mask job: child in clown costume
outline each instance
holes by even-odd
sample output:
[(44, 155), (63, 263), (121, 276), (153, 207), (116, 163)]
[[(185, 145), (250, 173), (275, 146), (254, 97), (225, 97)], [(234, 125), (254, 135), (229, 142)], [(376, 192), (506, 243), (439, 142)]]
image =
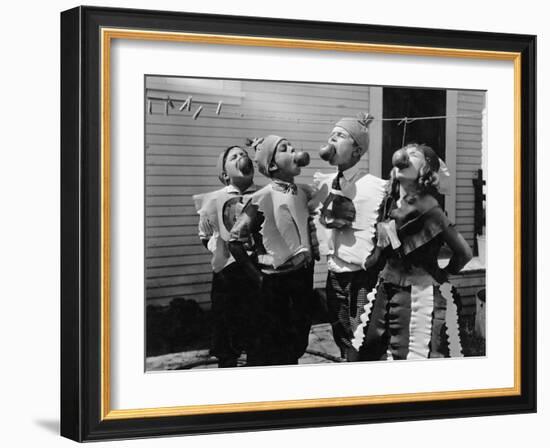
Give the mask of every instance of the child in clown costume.
[(255, 334), (252, 324), (253, 309), (255, 305), (255, 290), (247, 285), (246, 276), (229, 251), (228, 247), (229, 233), (242, 209), (244, 203), (258, 188), (253, 182), (254, 171), (252, 162), (247, 152), (238, 146), (230, 146), (219, 155), (217, 165), (218, 177), (224, 187), (213, 192), (193, 196), (199, 217), (199, 236), (205, 246), (212, 254), (211, 264), (213, 271), (211, 294), (213, 325), (210, 353), (218, 358), (218, 367), (235, 367), (242, 351), (247, 352), (247, 363), (253, 363)]
[(333, 337), (341, 352), (341, 356), (349, 362), (361, 360), (361, 354), (352, 343), (354, 333), (360, 322), (360, 316), (367, 301), (367, 295), (376, 285), (379, 270), (377, 265), (365, 270), (364, 261), (374, 248), (376, 225), (380, 212), (381, 205), (386, 193), (387, 182), (371, 174), (360, 165), (369, 148), (369, 134), (368, 127), (372, 117), (364, 113), (354, 117), (344, 117), (336, 122), (328, 138), (327, 144), (320, 149), (320, 157), (338, 170), (330, 173), (315, 173), (314, 178), (315, 194), (311, 204), (318, 204), (318, 213), (319, 219), (318, 232), (321, 252), (327, 256), (328, 274), (326, 284), (328, 315), (332, 327)]
[[(312, 242), (311, 222), (308, 205), (311, 195), (309, 187), (294, 184), (294, 179), (309, 162), (309, 154), (297, 151), (285, 137), (270, 135), (250, 142), (255, 151), (255, 159), (259, 171), (272, 181), (251, 196), (231, 231), (229, 249), (237, 261), (248, 274), (248, 284), (261, 291), (258, 297), (260, 311), (256, 317), (258, 325), (259, 358), (256, 364), (267, 365), (296, 364), (307, 348), (311, 323), (313, 291), (313, 260), (315, 256), (315, 246)], [(254, 255), (246, 254), (245, 245), (250, 239), (254, 239)]]
[[(374, 300), (364, 309), (369, 309), (368, 318), (357, 337), (361, 339), (363, 359), (368, 360), (427, 358), (450, 356), (446, 324), (446, 312), (447, 302), (439, 289), (448, 281), (449, 274), (457, 274), (473, 256), (467, 243), (450, 222), (436, 199), (438, 190), (441, 161), (430, 146), (411, 144), (395, 152), (392, 159), (393, 167), (390, 178), (389, 193), (384, 204), (383, 219), (377, 226), (377, 242), (375, 250), (367, 259), (365, 264), (367, 268), (382, 261), (385, 265), (379, 276), (379, 282)], [(438, 263), (438, 253), (445, 242), (453, 253), (447, 265), (442, 270)]]

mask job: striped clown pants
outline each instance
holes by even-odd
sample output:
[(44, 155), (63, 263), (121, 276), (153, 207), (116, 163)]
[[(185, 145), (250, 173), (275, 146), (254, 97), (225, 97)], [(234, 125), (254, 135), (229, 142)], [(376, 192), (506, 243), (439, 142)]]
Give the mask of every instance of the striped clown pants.
[(375, 297), (370, 308), (370, 316), (363, 330), (364, 336), (360, 350), (360, 360), (412, 359), (449, 357), (449, 347), (446, 323), (446, 313), (447, 301), (442, 295), (438, 285), (420, 285), (402, 286), (382, 281), (377, 288)]

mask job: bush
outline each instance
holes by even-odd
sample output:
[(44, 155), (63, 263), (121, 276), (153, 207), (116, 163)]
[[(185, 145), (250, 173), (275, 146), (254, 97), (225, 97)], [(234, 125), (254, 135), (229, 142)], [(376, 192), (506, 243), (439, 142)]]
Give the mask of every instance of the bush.
[(173, 299), (168, 306), (148, 305), (146, 311), (146, 356), (156, 356), (169, 353), (207, 348), (210, 331), (209, 320), (205, 311), (193, 300), (178, 297)]

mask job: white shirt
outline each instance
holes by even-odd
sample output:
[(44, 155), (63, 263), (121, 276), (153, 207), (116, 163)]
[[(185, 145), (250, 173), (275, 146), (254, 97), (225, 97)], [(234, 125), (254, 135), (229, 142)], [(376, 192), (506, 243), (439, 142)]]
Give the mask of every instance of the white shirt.
[[(351, 258), (356, 260), (360, 258), (366, 260), (369, 250), (365, 243), (351, 246), (348, 244), (359, 236), (356, 229), (347, 228), (342, 230), (334, 229), (326, 229), (328, 237), (328, 245), (325, 252), (328, 256), (327, 262), (329, 271), (338, 273), (359, 271), (364, 268), (363, 263), (346, 261), (336, 255), (340, 250), (346, 252), (347, 258)], [(339, 184), (342, 191), (348, 189), (358, 182), (365, 184), (362, 188), (369, 188), (368, 192), (363, 190), (361, 193), (363, 204), (358, 212), (358, 220), (360, 213), (363, 217), (366, 213), (371, 217), (367, 219), (372, 221), (373, 217), (377, 214), (379, 203), (384, 195), (386, 182), (374, 176), (368, 174), (366, 170), (361, 168), (357, 164), (342, 172)], [(327, 186), (331, 187), (334, 179), (337, 175), (336, 173), (328, 175), (316, 173), (314, 180), (317, 187), (320, 188), (318, 200), (321, 204), (326, 198), (329, 193), (326, 189)], [(365, 194), (374, 201), (367, 209), (361, 208), (367, 205), (365, 202)], [(362, 232), (374, 235), (374, 223), (368, 225), (369, 229)], [(349, 255), (355, 251), (366, 252), (364, 253), (356, 253), (351, 257)], [(370, 177), (363, 182), (362, 179), (366, 176)], [(367, 199), (367, 203), (372, 201)], [(363, 235), (364, 238), (369, 235)], [(340, 246), (341, 243), (346, 246)], [(350, 235), (351, 232), (355, 236)]]

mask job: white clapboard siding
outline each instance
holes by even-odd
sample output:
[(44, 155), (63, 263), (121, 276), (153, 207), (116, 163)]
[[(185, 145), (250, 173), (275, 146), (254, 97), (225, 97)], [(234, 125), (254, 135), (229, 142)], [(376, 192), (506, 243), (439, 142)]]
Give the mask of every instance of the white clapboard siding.
[(457, 101), (457, 117), (456, 168), (456, 227), (472, 247), (474, 240), (474, 192), (472, 179), (477, 177), (477, 171), (482, 165), (482, 138), (483, 134), (482, 123), (482, 116), (485, 106), (485, 92), (473, 91), (459, 91)]
[[(175, 297), (183, 297), (197, 301), (202, 306), (209, 307), (211, 277), (210, 256), (199, 240), (197, 234), (198, 217), (193, 206), (192, 195), (214, 190), (222, 187), (217, 178), (216, 163), (219, 152), (231, 145), (243, 145), (246, 138), (275, 134), (285, 136), (298, 148), (309, 151), (312, 164), (303, 170), (297, 182), (310, 183), (314, 172), (329, 169), (326, 163), (321, 161), (317, 150), (325, 142), (334, 122), (344, 116), (353, 116), (357, 113), (369, 110), (369, 88), (360, 86), (243, 81), (227, 87), (235, 90), (233, 104), (223, 104), (220, 116), (216, 115), (217, 98), (209, 98), (197, 120), (193, 120), (192, 115), (198, 105), (193, 105), (191, 112), (179, 111), (180, 102), (166, 114), (166, 104), (159, 100), (151, 103), (152, 114), (146, 113), (145, 149), (146, 153), (146, 294), (148, 304), (165, 304)], [(326, 280), (326, 262), (316, 264), (315, 285), (322, 288)], [(163, 91), (162, 97), (168, 95), (172, 98), (184, 98), (194, 92), (177, 92)], [(255, 182), (263, 186), (268, 181), (258, 173)], [(360, 163), (368, 169), (368, 157)], [(160, 96), (156, 91), (147, 91), (151, 96)]]
[(461, 302), (461, 315), (465, 316), (474, 314), (476, 307), (476, 295), (481, 289), (485, 288), (486, 280), (485, 269), (481, 270), (471, 271), (461, 273), (450, 277), (450, 281), (457, 289), (459, 293)]

